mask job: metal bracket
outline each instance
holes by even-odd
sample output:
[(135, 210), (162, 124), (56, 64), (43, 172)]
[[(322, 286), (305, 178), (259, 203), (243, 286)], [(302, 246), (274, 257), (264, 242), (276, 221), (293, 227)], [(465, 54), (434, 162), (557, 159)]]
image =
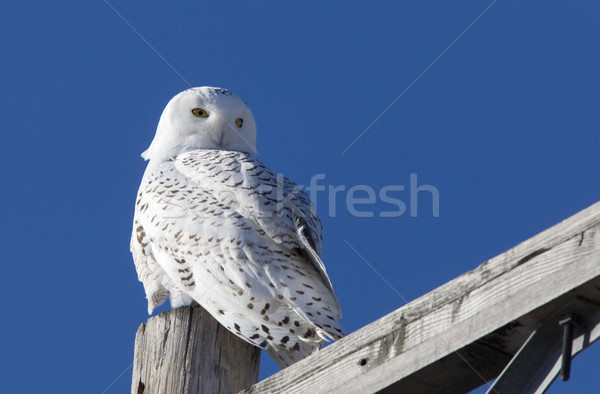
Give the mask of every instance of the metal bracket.
[(576, 315), (571, 313), (562, 317), (558, 323), (563, 328), (562, 345), (561, 365), (560, 376), (563, 381), (567, 381), (570, 376), (572, 353), (573, 331), (575, 323), (578, 319), (577, 319)]
[(562, 380), (567, 381), (570, 376), (572, 357), (588, 347), (600, 337), (600, 305), (578, 297), (568, 303), (559, 311), (547, 319), (533, 332), (514, 356), (486, 393), (532, 393), (540, 394), (545, 392), (560, 373)]

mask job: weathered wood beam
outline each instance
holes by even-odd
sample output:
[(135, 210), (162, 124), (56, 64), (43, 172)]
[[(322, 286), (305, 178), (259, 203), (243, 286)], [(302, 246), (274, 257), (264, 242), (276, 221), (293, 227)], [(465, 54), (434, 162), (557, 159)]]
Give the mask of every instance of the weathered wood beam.
[(529, 336), (542, 322), (565, 306), (569, 300), (579, 297), (600, 303), (600, 202), (588, 208), (429, 293), (342, 339), (313, 355), (247, 389), (244, 393), (283, 392), (339, 393), (360, 392), (467, 392), (483, 384), (498, 375)]
[(236, 337), (218, 323), (211, 315), (198, 305), (187, 306), (167, 311), (151, 318), (139, 327), (136, 336), (131, 394), (179, 393), (190, 394), (236, 393), (242, 389), (258, 381), (258, 370), (260, 358), (260, 350)]

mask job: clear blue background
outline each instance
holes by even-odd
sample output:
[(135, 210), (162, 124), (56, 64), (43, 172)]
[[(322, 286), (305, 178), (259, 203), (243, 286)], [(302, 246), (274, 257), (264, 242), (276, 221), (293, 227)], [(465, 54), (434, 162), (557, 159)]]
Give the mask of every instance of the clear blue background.
[[(112, 0), (111, 4), (191, 85), (223, 86), (236, 92), (252, 106), (258, 126), (260, 159), (299, 184), (307, 184), (314, 174), (324, 173), (326, 185), (368, 185), (376, 190), (386, 185), (408, 185), (411, 172), (418, 174), (419, 184), (433, 184), (440, 192), (440, 217), (434, 219), (428, 194), (419, 197), (418, 217), (381, 218), (376, 215), (391, 208), (380, 201), (373, 207), (375, 218), (354, 218), (344, 207), (344, 194), (338, 194), (336, 216), (328, 216), (328, 196), (322, 192), (317, 200), (324, 227), (325, 246), (323, 256), (344, 310), (343, 324), (351, 332), (406, 304), (345, 244), (345, 239), (377, 269), (408, 302), (599, 200), (600, 138), (600, 4), (596, 1), (499, 1), (465, 33), (353, 147), (341, 154), (492, 2), (488, 1), (370, 2), (243, 2), (161, 1), (131, 2)], [(2, 134), (0, 161), (3, 174), (0, 217), (3, 309), (1, 325), (0, 390), (7, 393), (69, 393), (102, 392), (131, 364), (135, 331), (147, 318), (143, 287), (137, 280), (129, 248), (134, 199), (145, 165), (139, 155), (150, 143), (163, 107), (173, 95), (189, 87), (104, 1), (37, 1), (3, 3), (0, 19), (0, 111)], [(600, 348), (597, 344), (575, 359), (571, 382), (554, 384), (550, 393), (597, 392)], [(129, 392), (130, 369), (107, 392)], [(263, 378), (278, 370), (266, 356), (260, 373)], [(408, 192), (395, 195), (408, 203)]]

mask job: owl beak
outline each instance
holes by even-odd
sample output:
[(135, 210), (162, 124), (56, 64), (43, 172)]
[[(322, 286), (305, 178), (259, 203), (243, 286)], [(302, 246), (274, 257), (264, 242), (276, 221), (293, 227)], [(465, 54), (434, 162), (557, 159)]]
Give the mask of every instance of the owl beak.
[(220, 130), (213, 132), (210, 137), (211, 141), (217, 146), (222, 148), (225, 142), (224, 134), (225, 134), (223, 129), (220, 129)]

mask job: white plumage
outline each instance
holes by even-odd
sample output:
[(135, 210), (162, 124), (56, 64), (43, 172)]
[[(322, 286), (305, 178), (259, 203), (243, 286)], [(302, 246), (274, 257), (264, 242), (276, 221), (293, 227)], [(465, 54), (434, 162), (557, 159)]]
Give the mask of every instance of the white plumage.
[(341, 311), (330, 281), (319, 257), (322, 248), (321, 223), (308, 196), (292, 182), (266, 168), (255, 156), (256, 127), (250, 108), (238, 97), (226, 89), (203, 87), (187, 90), (175, 96), (166, 107), (161, 117), (155, 137), (149, 149), (141, 155), (149, 162), (140, 187), (136, 204), (131, 249), (139, 278), (147, 293), (149, 314), (169, 297), (172, 307), (188, 305), (194, 300), (237, 336), (268, 351), (280, 366), (284, 367), (318, 350), (326, 338), (339, 338), (345, 334), (338, 321)]

